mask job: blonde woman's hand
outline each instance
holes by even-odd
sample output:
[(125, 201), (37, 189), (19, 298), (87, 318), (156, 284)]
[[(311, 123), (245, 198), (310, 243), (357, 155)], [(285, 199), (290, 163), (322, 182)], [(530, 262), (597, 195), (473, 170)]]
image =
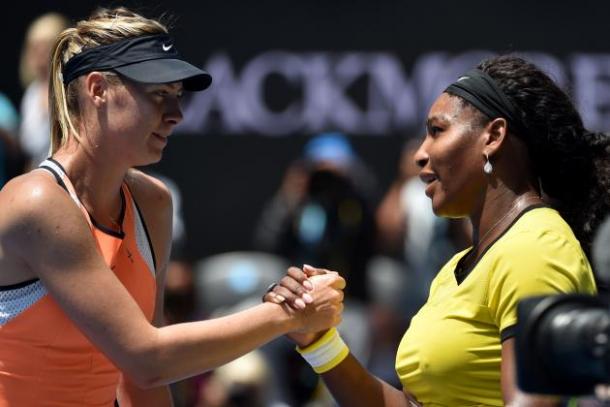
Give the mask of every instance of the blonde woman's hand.
[(301, 347), (305, 346), (312, 342), (332, 327), (336, 326), (341, 322), (342, 317), (345, 281), (338, 273), (331, 272), (325, 274), (313, 276), (310, 279), (314, 289), (310, 293), (313, 301), (301, 310), (294, 310), (290, 308), (289, 312), (294, 312), (295, 318), (299, 321), (298, 328), (293, 331), (291, 338), (297, 342)]
[(340, 323), (343, 306), (343, 289), (345, 285), (345, 281), (338, 273), (305, 265), (303, 270), (294, 267), (290, 268), (285, 276), (265, 294), (264, 301), (282, 304), (286, 310), (300, 320), (303, 325), (287, 336), (303, 348), (320, 337), (330, 328)]

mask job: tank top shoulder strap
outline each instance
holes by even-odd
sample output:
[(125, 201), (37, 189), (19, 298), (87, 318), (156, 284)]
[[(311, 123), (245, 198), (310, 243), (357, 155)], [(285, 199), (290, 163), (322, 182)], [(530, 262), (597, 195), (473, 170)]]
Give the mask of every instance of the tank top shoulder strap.
[(55, 178), (58, 184), (69, 194), (72, 199), (81, 210), (84, 214), (87, 221), (91, 226), (93, 226), (88, 212), (78, 197), (74, 188), (63, 167), (60, 163), (55, 160), (51, 158), (48, 158), (39, 164), (38, 168), (45, 170), (51, 173)]
[(157, 264), (156, 263), (156, 257), (149, 231), (141, 210), (132, 192), (128, 183), (125, 180), (122, 185), (122, 190), (125, 197), (126, 205), (125, 222), (127, 227), (129, 227), (133, 229), (137, 245), (145, 260), (150, 270), (155, 274)]

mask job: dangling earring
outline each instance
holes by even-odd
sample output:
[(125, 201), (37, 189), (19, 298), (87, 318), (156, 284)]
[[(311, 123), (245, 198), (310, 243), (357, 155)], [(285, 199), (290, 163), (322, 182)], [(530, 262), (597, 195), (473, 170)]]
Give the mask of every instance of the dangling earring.
[(490, 175), (493, 171), (493, 167), (489, 159), (489, 157), (487, 153), (484, 153), (486, 158), (486, 161), (484, 165), (483, 170), (485, 174)]

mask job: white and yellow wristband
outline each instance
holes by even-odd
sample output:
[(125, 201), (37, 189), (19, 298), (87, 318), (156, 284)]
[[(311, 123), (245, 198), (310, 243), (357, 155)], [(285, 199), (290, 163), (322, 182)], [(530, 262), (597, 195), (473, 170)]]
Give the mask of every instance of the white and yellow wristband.
[(337, 330), (333, 327), (319, 339), (305, 348), (301, 348), (297, 347), (296, 349), (311, 366), (315, 372), (319, 374), (324, 373), (332, 369), (342, 362), (349, 355), (349, 349), (340, 336)]

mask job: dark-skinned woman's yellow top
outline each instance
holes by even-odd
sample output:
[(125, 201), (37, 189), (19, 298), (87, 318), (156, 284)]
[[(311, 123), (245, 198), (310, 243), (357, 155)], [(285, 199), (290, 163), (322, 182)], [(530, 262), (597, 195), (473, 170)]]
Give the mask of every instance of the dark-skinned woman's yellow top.
[(404, 388), (426, 406), (502, 406), (501, 375), (501, 353), (502, 341), (512, 337), (517, 318), (516, 310), (519, 300), (532, 295), (571, 293), (596, 294), (596, 288), (591, 267), (579, 243), (569, 226), (554, 209), (546, 207), (533, 207), (523, 212), (501, 236), (490, 246), (470, 269), (466, 277), (458, 284), (455, 273), (459, 261), (470, 249), (457, 254), (443, 267), (433, 282), (427, 302), (413, 319), (399, 346), (396, 362), (396, 370)]

